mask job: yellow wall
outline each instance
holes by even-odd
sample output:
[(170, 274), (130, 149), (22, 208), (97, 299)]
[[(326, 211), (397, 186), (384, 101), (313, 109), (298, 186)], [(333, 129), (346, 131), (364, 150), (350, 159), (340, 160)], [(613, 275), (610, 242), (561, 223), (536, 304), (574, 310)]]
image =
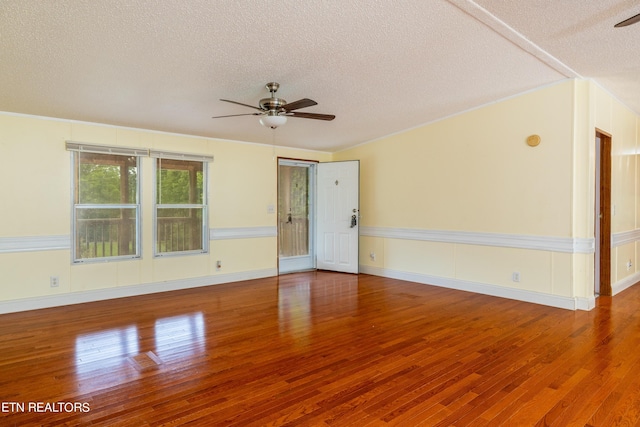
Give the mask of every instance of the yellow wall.
[[(589, 81), (571, 80), (337, 153), (337, 160), (356, 159), (361, 160), (361, 222), (365, 231), (362, 236), (360, 261), (364, 271), (392, 277), (411, 277), (421, 280), (500, 294), (502, 289), (520, 292), (527, 296), (541, 294), (559, 297), (560, 305), (573, 299), (577, 306), (592, 304), (594, 293), (593, 262), (594, 223), (593, 219), (595, 155), (594, 126), (615, 131), (613, 198), (618, 210), (614, 222), (614, 232), (635, 228), (638, 193), (635, 160), (638, 118)], [(635, 243), (617, 249), (618, 258), (625, 261), (631, 256), (637, 265)], [(528, 147), (524, 141), (531, 134), (540, 135), (542, 142), (537, 148)], [(530, 236), (539, 236), (544, 249), (530, 247)], [(468, 244), (463, 239), (475, 236), (482, 232), (480, 243)], [(622, 273), (620, 261), (615, 262), (616, 281)], [(520, 273), (520, 282), (513, 281), (513, 272)], [(566, 249), (574, 243), (581, 249)]]
[[(572, 84), (563, 84), (528, 94), (338, 153), (337, 159), (361, 159), (361, 183), (362, 225), (368, 225), (446, 230), (470, 230), (487, 232), (567, 236), (571, 235), (571, 219), (568, 215), (571, 199), (572, 124)], [(525, 140), (530, 134), (539, 134), (543, 142), (536, 148), (527, 147)]]
[[(4, 185), (0, 187), (0, 243), (6, 244), (8, 240), (61, 236), (70, 242), (71, 226), (70, 153), (65, 150), (65, 141), (70, 140), (96, 144), (157, 149), (214, 156), (214, 162), (209, 165), (209, 192), (210, 198), (209, 225), (211, 229), (242, 229), (250, 234), (253, 229), (276, 228), (276, 215), (269, 212), (269, 206), (277, 206), (277, 156), (324, 161), (331, 160), (331, 154), (327, 153), (234, 142), (75, 122), (9, 114), (0, 114), (0, 178)], [(64, 295), (102, 290), (101, 296), (118, 296), (117, 288), (143, 286), (149, 289), (167, 282), (185, 281), (200, 284), (221, 277), (221, 282), (277, 274), (277, 239), (272, 236), (211, 240), (209, 254), (154, 258), (152, 251), (152, 197), (153, 167), (151, 158), (141, 158), (142, 203), (142, 259), (72, 265), (70, 249), (38, 250), (0, 250), (0, 270), (2, 274), (0, 301), (57, 296), (56, 303), (64, 302)], [(61, 284), (56, 288), (50, 287), (50, 276), (58, 276)], [(216, 270), (217, 260), (222, 261), (222, 269)]]
[[(21, 242), (34, 238), (70, 240), (70, 153), (63, 148), (66, 140), (213, 155), (215, 159), (209, 169), (209, 227), (213, 230), (276, 230), (276, 215), (269, 212), (269, 206), (277, 207), (277, 156), (320, 161), (360, 159), (361, 181), (361, 209), (360, 268), (364, 272), (543, 302), (546, 295), (554, 298), (552, 305), (584, 307), (594, 296), (594, 253), (588, 248), (594, 242), (595, 127), (613, 134), (613, 228), (615, 245), (612, 257), (612, 279), (619, 289), (638, 279), (640, 194), (637, 158), (640, 135), (638, 117), (591, 81), (570, 80), (333, 154), (309, 151), (11, 114), (0, 114), (0, 181), (9, 185), (0, 186), (0, 270), (3, 276), (0, 291), (0, 310), (11, 310), (10, 302), (58, 297), (54, 303), (64, 302), (64, 296), (97, 295), (97, 299), (116, 295), (118, 290), (154, 291), (164, 284), (191, 286), (277, 274), (277, 241), (274, 236), (212, 239), (209, 254), (159, 258), (152, 257), (152, 158), (142, 158), (142, 259), (72, 266), (70, 248), (41, 250), (6, 249), (14, 239)], [(543, 140), (537, 148), (528, 147), (524, 140), (535, 133)], [(49, 276), (59, 276), (60, 287), (49, 287)], [(520, 281), (513, 281), (513, 273), (519, 273)], [(220, 259), (223, 269), (214, 267)]]

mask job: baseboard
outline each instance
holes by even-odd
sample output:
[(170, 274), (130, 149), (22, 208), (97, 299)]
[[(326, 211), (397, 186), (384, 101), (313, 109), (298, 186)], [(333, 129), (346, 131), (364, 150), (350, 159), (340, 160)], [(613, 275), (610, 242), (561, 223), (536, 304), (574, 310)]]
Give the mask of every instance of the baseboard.
[[(6, 301), (0, 302), (0, 314), (32, 310), (133, 296), (241, 281), (278, 276), (277, 268), (270, 268), (244, 272), (144, 284), (122, 287), (95, 290)], [(572, 310), (582, 310), (589, 311), (595, 307), (595, 297), (565, 297), (539, 293), (474, 282), (395, 270), (363, 265), (359, 266), (361, 273), (454, 289), (544, 305)], [(621, 280), (612, 286), (613, 294), (617, 294), (639, 282), (640, 272)]]
[(175, 280), (137, 285), (62, 294), (0, 302), (0, 314), (47, 308), (119, 298), (185, 289), (213, 285), (277, 276), (277, 268), (268, 268), (270, 269), (255, 270), (243, 272), (191, 278), (182, 280)]
[(577, 297), (575, 298), (576, 302), (576, 306), (575, 309), (578, 310), (589, 311), (595, 308), (596, 299), (595, 295), (591, 297)]
[(636, 272), (636, 273), (621, 280), (613, 284), (612, 285), (612, 295), (615, 295), (625, 290), (639, 282), (640, 282), (640, 272)]
[(590, 310), (595, 307), (595, 298), (575, 298), (559, 296), (481, 283), (415, 273), (362, 265), (360, 265), (360, 272), (362, 273), (408, 281), (459, 290), (538, 304), (572, 310)]

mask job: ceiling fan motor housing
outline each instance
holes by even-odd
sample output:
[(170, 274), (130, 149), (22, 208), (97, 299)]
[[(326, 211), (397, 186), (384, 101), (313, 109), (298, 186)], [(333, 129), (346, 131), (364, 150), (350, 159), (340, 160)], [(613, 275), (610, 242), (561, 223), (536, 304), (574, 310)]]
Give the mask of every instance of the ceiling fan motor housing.
[(259, 101), (259, 105), (261, 109), (265, 110), (274, 111), (278, 111), (283, 108), (286, 104), (286, 100), (279, 98), (274, 97), (270, 98), (264, 98)]
[(274, 115), (278, 113), (280, 109), (283, 109), (287, 102), (283, 99), (275, 97), (275, 94), (279, 88), (279, 83), (275, 82), (269, 82), (265, 86), (272, 96), (269, 98), (264, 98), (259, 101), (260, 108), (264, 110), (268, 110), (270, 115)]

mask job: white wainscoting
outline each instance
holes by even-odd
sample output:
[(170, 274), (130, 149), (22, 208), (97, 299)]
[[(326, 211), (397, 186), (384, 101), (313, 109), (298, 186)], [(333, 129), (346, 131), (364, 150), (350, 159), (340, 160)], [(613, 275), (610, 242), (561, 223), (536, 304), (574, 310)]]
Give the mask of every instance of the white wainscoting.
[[(491, 246), (568, 253), (591, 254), (595, 252), (595, 238), (580, 238), (544, 236), (519, 235), (457, 231), (413, 229), (384, 227), (371, 227), (361, 226), (360, 231), (361, 235), (375, 237), (405, 240), (415, 240), (472, 245)], [(360, 265), (360, 272), (369, 274), (466, 291), (529, 302), (573, 310), (590, 310), (595, 307), (595, 297), (565, 297), (489, 284), (395, 270), (364, 265)], [(634, 235), (640, 240), (640, 234)]]
[[(612, 248), (634, 243), (640, 241), (640, 229), (638, 229), (612, 234), (611, 244)], [(640, 271), (633, 274), (622, 279), (617, 282), (612, 284), (612, 294), (615, 295), (634, 285), (640, 281)]]
[[(416, 240), (539, 250), (555, 252), (588, 254), (594, 253), (595, 239), (563, 237), (519, 235), (456, 231), (360, 226), (360, 235), (365, 236), (410, 240)], [(25, 310), (130, 296), (134, 295), (266, 277), (278, 275), (276, 268), (225, 275), (220, 275), (125, 287), (12, 301), (0, 302), (0, 313)], [(561, 308), (589, 310), (595, 306), (595, 298), (574, 298), (555, 296), (493, 285), (419, 274), (361, 265), (359, 269), (362, 273), (394, 278), (496, 296), (543, 304)], [(65, 235), (44, 236), (0, 237), (0, 253), (63, 250), (69, 250), (71, 246), (71, 236)], [(277, 226), (259, 226), (252, 227), (210, 228), (209, 233), (210, 240), (217, 240), (277, 237)], [(613, 234), (611, 242), (613, 247), (640, 241), (640, 229)], [(612, 285), (614, 295), (640, 281), (640, 271)]]
[[(247, 280), (276, 276), (278, 272), (276, 268), (263, 269), (234, 273), (182, 279), (168, 281), (77, 292), (6, 301), (0, 301), (0, 313), (7, 313), (81, 303), (161, 292)], [(60, 250), (71, 250), (71, 236), (43, 236), (35, 237), (27, 236), (25, 237), (0, 237), (0, 253), (26, 252)], [(209, 229), (210, 240), (241, 239), (252, 238), (273, 237), (277, 236), (277, 227), (246, 227)]]
[(628, 276), (621, 280), (613, 284), (612, 285), (612, 294), (615, 295), (621, 292), (639, 282), (640, 282), (640, 272), (636, 272), (635, 274)]
[(265, 269), (226, 274), (199, 277), (119, 287), (85, 291), (7, 301), (0, 302), (0, 314), (82, 303), (162, 292), (234, 282), (276, 276), (278, 272), (276, 268)]
[(373, 275), (424, 284), (504, 298), (533, 303), (571, 310), (592, 310), (595, 306), (595, 297), (583, 298), (575, 298), (559, 296), (500, 286), (429, 275), (395, 270), (363, 265), (360, 265), (360, 273)]

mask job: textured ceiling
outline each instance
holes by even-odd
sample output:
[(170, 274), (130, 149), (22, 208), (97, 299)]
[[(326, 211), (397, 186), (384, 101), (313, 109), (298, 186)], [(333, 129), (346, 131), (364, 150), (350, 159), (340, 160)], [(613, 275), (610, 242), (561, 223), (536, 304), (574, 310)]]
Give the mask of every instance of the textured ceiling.
[[(533, 0), (525, 1), (479, 0), (304, 0), (183, 1), (121, 0), (0, 0), (0, 110), (226, 139), (333, 151), (388, 135), (571, 77), (593, 78), (639, 114), (640, 109), (640, 24), (614, 31), (613, 24), (640, 12), (636, 1)], [(211, 119), (217, 115), (253, 113), (249, 108), (219, 101), (221, 97), (253, 105), (269, 94), (263, 86), (272, 80), (281, 84), (278, 96), (290, 102), (307, 96), (319, 104), (299, 111), (337, 115), (332, 122), (293, 118), (275, 131), (260, 125), (254, 116)]]

